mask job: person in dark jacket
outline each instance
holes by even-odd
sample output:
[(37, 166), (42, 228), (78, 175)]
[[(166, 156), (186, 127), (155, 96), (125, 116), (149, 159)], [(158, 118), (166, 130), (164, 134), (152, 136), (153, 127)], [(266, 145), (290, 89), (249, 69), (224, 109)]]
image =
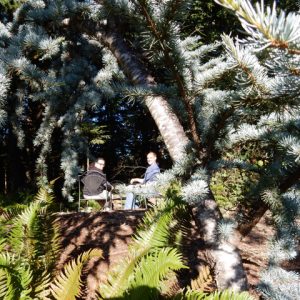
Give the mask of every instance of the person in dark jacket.
[(98, 158), (94, 163), (90, 164), (89, 169), (86, 174), (81, 181), (84, 185), (83, 190), (83, 197), (86, 199), (107, 199), (108, 197), (108, 192), (112, 190), (112, 185), (107, 181), (106, 176), (103, 171), (105, 164), (105, 160), (102, 158)]
[[(147, 161), (149, 165), (149, 166), (146, 170), (145, 174), (143, 178), (133, 178), (130, 180), (130, 184), (133, 185), (137, 183), (138, 184), (146, 184), (155, 181), (157, 176), (160, 172), (160, 168), (157, 164), (157, 157), (156, 153), (150, 151), (147, 155)], [(127, 193), (126, 198), (124, 209), (132, 209), (137, 207), (135, 203), (135, 201), (134, 197), (135, 197), (134, 193), (131, 192)]]

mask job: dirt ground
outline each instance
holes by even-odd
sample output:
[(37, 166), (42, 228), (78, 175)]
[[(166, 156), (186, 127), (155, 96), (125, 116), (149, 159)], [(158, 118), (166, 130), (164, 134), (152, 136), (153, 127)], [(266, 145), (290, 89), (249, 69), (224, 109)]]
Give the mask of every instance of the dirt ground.
[[(103, 250), (103, 259), (91, 259), (88, 264), (87, 271), (87, 292), (83, 299), (91, 300), (96, 299), (93, 295), (99, 285), (106, 280), (106, 272), (114, 265), (121, 261), (126, 255), (131, 237), (144, 214), (145, 210), (138, 210), (130, 211), (116, 210), (114, 211), (91, 213), (82, 212), (78, 213), (62, 213), (58, 215), (58, 220), (61, 225), (62, 243), (63, 247), (59, 262), (59, 269), (65, 263), (79, 254), (84, 251), (95, 248)], [(268, 218), (263, 218), (252, 231), (249, 235), (240, 242), (239, 247), (247, 277), (251, 293), (255, 299), (260, 299), (259, 294), (256, 290), (256, 286), (259, 281), (259, 271), (267, 265), (267, 248), (268, 240), (273, 234), (272, 228), (268, 223)], [(203, 245), (195, 227), (191, 226), (189, 236), (184, 242), (183, 251), (186, 263), (190, 268), (184, 271), (179, 274), (179, 280), (177, 288), (179, 288), (189, 284), (191, 279), (196, 277), (200, 268), (205, 264), (203, 250)], [(300, 272), (300, 256), (292, 262), (290, 262), (284, 266), (288, 269)]]

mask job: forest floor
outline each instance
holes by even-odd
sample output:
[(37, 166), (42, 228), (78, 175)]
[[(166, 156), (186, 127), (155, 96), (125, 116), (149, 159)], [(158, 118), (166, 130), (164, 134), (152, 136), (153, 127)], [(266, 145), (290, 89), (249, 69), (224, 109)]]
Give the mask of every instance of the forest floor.
[[(87, 268), (87, 294), (81, 299), (88, 300), (95, 299), (94, 292), (101, 283), (106, 281), (106, 275), (108, 270), (113, 266), (123, 261), (128, 253), (128, 245), (131, 241), (131, 237), (144, 214), (146, 210), (123, 211), (125, 210), (114, 210), (114, 211), (90, 213), (85, 212), (75, 213), (60, 213), (57, 218), (61, 225), (62, 242), (63, 248), (60, 258), (58, 268), (68, 261), (84, 251), (95, 248), (103, 250), (103, 259), (98, 259), (94, 258), (89, 261)], [(269, 224), (268, 216), (261, 219), (249, 235), (239, 243), (239, 248), (246, 273), (251, 293), (255, 299), (260, 299), (260, 296), (256, 289), (259, 279), (259, 273), (267, 264), (267, 245), (274, 232)], [(179, 273), (179, 279), (173, 288), (178, 289), (189, 284), (192, 279), (196, 278), (202, 267), (206, 265), (205, 260), (205, 251), (203, 251), (203, 245), (197, 230), (193, 223), (186, 239), (183, 244), (183, 251), (186, 264), (191, 268)], [(300, 257), (298, 256), (295, 260), (285, 265), (286, 269), (292, 270), (300, 272)]]

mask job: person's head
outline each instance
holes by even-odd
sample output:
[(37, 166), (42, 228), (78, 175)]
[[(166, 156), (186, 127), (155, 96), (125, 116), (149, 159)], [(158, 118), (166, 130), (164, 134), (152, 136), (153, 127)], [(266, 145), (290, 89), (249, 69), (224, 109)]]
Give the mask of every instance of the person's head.
[(156, 163), (157, 157), (156, 153), (151, 151), (151, 153), (150, 151), (147, 155), (147, 161), (149, 165), (151, 165), (155, 163)]
[(102, 171), (103, 171), (105, 164), (105, 160), (103, 158), (99, 158), (97, 159), (96, 159), (94, 163), (93, 162), (95, 168), (100, 169)]

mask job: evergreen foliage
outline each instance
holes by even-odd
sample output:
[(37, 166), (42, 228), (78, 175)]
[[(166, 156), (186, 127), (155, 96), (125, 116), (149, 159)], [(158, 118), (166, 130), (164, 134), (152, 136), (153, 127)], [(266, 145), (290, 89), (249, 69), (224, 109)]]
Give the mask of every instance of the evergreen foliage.
[[(21, 179), (32, 186), (37, 176), (37, 185), (43, 185), (50, 179), (60, 176), (63, 170), (64, 183), (63, 194), (72, 202), (70, 191), (74, 186), (79, 170), (79, 163), (101, 150), (103, 156), (107, 156), (108, 166), (123, 168), (122, 161), (118, 167), (117, 160), (123, 160), (130, 165), (136, 160), (139, 165), (144, 164), (142, 158), (153, 144), (156, 151), (159, 147), (154, 139), (157, 131), (152, 120), (138, 125), (139, 115), (135, 115), (131, 110), (136, 110), (143, 115), (144, 108), (138, 103), (129, 103), (121, 99), (119, 85), (126, 80), (119, 70), (116, 60), (95, 36), (96, 32), (86, 32), (91, 23), (96, 26), (93, 20), (104, 14), (101, 6), (93, 2), (75, 1), (29, 1), (23, 6), (16, 10), (14, 18), (11, 23), (1, 24), (1, 68), (0, 124), (4, 127), (2, 132), (4, 155), (17, 143), (20, 150), (16, 156), (20, 156), (18, 163), (24, 165), (26, 172)], [(4, 172), (8, 172), (8, 179), (15, 170), (10, 158), (4, 165)], [(132, 142), (132, 136), (136, 137), (136, 146)], [(106, 149), (98, 146), (107, 142)], [(60, 159), (60, 167), (56, 162)], [(110, 178), (112, 172), (108, 169)], [(96, 129), (103, 129), (105, 125), (105, 131)], [(15, 189), (8, 187), (9, 191)]]
[[(291, 237), (296, 238), (299, 234), (299, 192), (299, 65), (300, 43), (299, 36), (300, 18), (298, 13), (278, 11), (275, 5), (265, 8), (263, 0), (253, 6), (248, 0), (222, 0), (214, 1), (233, 11), (238, 17), (246, 33), (242, 38), (233, 38), (227, 35), (222, 35), (222, 41), (200, 46), (199, 36), (187, 37), (181, 32), (179, 24), (192, 6), (193, 1), (116, 1), (82, 2), (66, 0), (62, 1), (29, 1), (16, 11), (13, 22), (0, 26), (0, 74), (1, 83), (0, 110), (1, 124), (9, 124), (9, 128), (15, 133), (20, 147), (25, 147), (27, 143), (24, 127), (30, 127), (34, 133), (33, 152), (36, 157), (38, 175), (41, 183), (47, 182), (47, 157), (58, 140), (61, 148), (61, 168), (65, 173), (64, 196), (68, 194), (75, 181), (74, 176), (79, 170), (77, 163), (79, 151), (87, 152), (86, 141), (81, 135), (80, 121), (86, 116), (86, 107), (100, 106), (104, 98), (113, 101), (114, 95), (125, 95), (129, 99), (145, 100), (164, 138), (171, 136), (175, 143), (166, 143), (169, 150), (181, 146), (177, 132), (183, 132), (185, 139), (190, 141), (173, 168), (161, 175), (159, 185), (167, 184), (175, 179), (181, 181), (183, 199), (191, 205), (205, 205), (209, 199), (214, 202), (211, 186), (212, 175), (219, 170), (235, 168), (255, 172), (259, 176), (250, 196), (260, 205), (271, 209), (278, 232), (272, 247), (280, 251), (271, 251), (270, 269), (276, 266), (282, 259), (293, 258), (296, 252), (295, 242), (289, 242)], [(252, 161), (244, 162), (237, 154), (225, 160), (226, 152), (232, 153), (236, 147), (254, 142), (265, 148), (268, 159), (261, 167)], [(124, 282), (122, 275), (133, 268), (149, 249), (150, 238), (160, 246), (167, 232), (160, 230), (159, 239), (153, 238), (157, 228), (151, 228), (148, 235), (136, 238), (145, 248), (136, 252), (136, 261), (127, 264), (116, 281)], [(234, 232), (234, 224), (222, 221), (211, 234), (212, 240), (209, 244), (215, 246)], [(26, 117), (28, 108), (37, 108), (38, 114), (29, 114), (30, 126)], [(178, 126), (167, 130), (165, 124), (178, 120)], [(167, 119), (157, 117), (163, 110), (167, 111)], [(277, 291), (275, 278), (269, 290)], [(159, 107), (153, 106), (158, 96), (161, 101)], [(146, 77), (139, 68), (150, 70)], [(28, 211), (33, 213), (37, 210), (33, 205)], [(132, 284), (127, 282), (121, 294)], [(132, 86), (128, 79), (135, 83), (144, 83)], [(291, 287), (297, 294), (297, 285)], [(131, 46), (121, 48), (124, 43)], [(169, 222), (162, 217), (161, 222)]]
[[(277, 278), (274, 267), (284, 260), (294, 258), (297, 250), (296, 240), (299, 235), (299, 226), (296, 221), (299, 217), (299, 191), (297, 183), (299, 170), (298, 159), (298, 150), (299, 129), (297, 125), (299, 112), (299, 98), (297, 92), (299, 80), (293, 69), (298, 68), (299, 60), (299, 40), (298, 29), (299, 15), (295, 13), (286, 14), (282, 11), (277, 13), (276, 6), (264, 8), (262, 3), (253, 8), (249, 1), (215, 1), (235, 11), (249, 37), (235, 42), (227, 36), (222, 37), (227, 51), (232, 68), (237, 70), (235, 95), (239, 94), (240, 98), (235, 100), (234, 106), (239, 110), (243, 104), (245, 116), (241, 110), (241, 116), (244, 124), (234, 125), (229, 133), (229, 142), (222, 144), (226, 147), (246, 141), (258, 141), (274, 150), (270, 160), (263, 169), (255, 191), (261, 195), (263, 201), (267, 203), (273, 214), (277, 229), (276, 239), (272, 244), (270, 255), (270, 268), (262, 279), (262, 289), (267, 298), (274, 299), (288, 298), (291, 293), (299, 297), (299, 284), (295, 278), (291, 282), (289, 290), (280, 295)], [(288, 278), (292, 275), (282, 269), (280, 276)], [(290, 176), (295, 176), (293, 181)]]
[[(296, 253), (296, 243), (287, 241), (293, 237), (299, 236), (299, 226), (296, 221), (299, 216), (299, 200), (286, 200), (286, 194), (299, 189), (296, 184), (299, 180), (299, 87), (299, 14), (292, 12), (286, 13), (277, 9), (275, 4), (271, 7), (264, 8), (264, 2), (258, 3), (253, 7), (250, 1), (223, 1), (217, 2), (233, 10), (239, 18), (246, 33), (244, 39), (235, 39), (225, 34), (222, 38), (225, 54), (214, 58), (214, 52), (221, 45), (194, 47), (198, 38), (181, 38), (176, 22), (172, 22), (163, 13), (174, 4), (171, 0), (165, 6), (154, 3), (141, 1), (136, 5), (148, 26), (144, 28), (145, 44), (138, 47), (144, 47), (150, 62), (154, 64), (163, 64), (166, 68), (163, 74), (158, 75), (159, 80), (173, 93), (170, 103), (192, 143), (187, 151), (191, 153), (178, 162), (173, 169), (160, 176), (159, 180), (166, 182), (179, 178), (183, 179), (182, 193), (185, 200), (193, 205), (211, 197), (210, 184), (212, 173), (219, 169), (237, 167), (243, 170), (251, 170), (257, 173), (257, 181), (251, 191), (251, 197), (272, 210), (275, 221), (281, 223), (277, 237), (281, 251), (272, 251), (285, 259), (294, 257)], [(252, 161), (246, 163), (240, 160), (238, 156), (234, 156), (224, 161), (224, 155), (240, 145), (254, 142), (262, 146), (267, 152), (268, 159), (263, 166), (258, 166)], [(235, 232), (226, 225), (220, 225), (220, 237), (225, 238), (224, 233)], [(264, 197), (265, 193), (276, 188), (276, 197)], [(146, 89), (138, 95), (147, 95)], [(132, 6), (127, 15), (135, 11)], [(295, 205), (291, 214), (291, 204)], [(277, 261), (271, 258), (271, 263)], [(181, 7), (178, 3), (178, 12)]]
[[(85, 138), (80, 134), (81, 130), (79, 124), (86, 114), (86, 108), (98, 107), (105, 96), (111, 98), (114, 94), (108, 83), (113, 75), (118, 73), (114, 58), (102, 48), (100, 44), (84, 34), (78, 34), (67, 25), (83, 19), (98, 7), (96, 6), (91, 7), (86, 3), (74, 1), (58, 2), (29, 1), (16, 11), (13, 22), (5, 27), (2, 23), (1, 35), (2, 39), (1, 55), (1, 84), (3, 88), (1, 92), (1, 123), (13, 124), (14, 132), (17, 136), (19, 147), (26, 147), (25, 130), (28, 135), (26, 119), (30, 119), (33, 126), (33, 155), (37, 155), (36, 168), (40, 184), (44, 184), (48, 181), (47, 158), (53, 147), (53, 143), (61, 143), (61, 167), (65, 175), (64, 195), (69, 196), (69, 190), (73, 185), (79, 171), (77, 159), (80, 152), (86, 153)], [(17, 117), (13, 116), (8, 117), (3, 108), (9, 104), (11, 111), (14, 111)], [(28, 107), (38, 106), (38, 114), (30, 114)], [(56, 132), (60, 132), (62, 140), (54, 139)], [(11, 87), (11, 92), (8, 98), (6, 96), (8, 87)]]

